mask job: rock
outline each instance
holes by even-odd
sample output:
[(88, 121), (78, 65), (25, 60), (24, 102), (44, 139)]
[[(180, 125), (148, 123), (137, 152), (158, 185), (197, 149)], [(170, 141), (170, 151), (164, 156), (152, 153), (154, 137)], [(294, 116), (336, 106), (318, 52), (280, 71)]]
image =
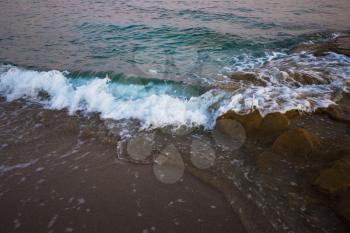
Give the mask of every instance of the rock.
[(241, 72), (235, 72), (230, 75), (230, 78), (237, 81), (242, 81), (248, 83), (250, 83), (261, 86), (266, 86), (266, 82), (265, 82), (257, 77), (255, 73), (249, 72), (243, 72), (239, 71)]
[(339, 193), (348, 190), (350, 186), (350, 155), (346, 155), (341, 159), (336, 161), (331, 167), (321, 171), (320, 174), (315, 181), (314, 184), (318, 186), (320, 190), (329, 194)]
[(330, 52), (334, 52), (340, 54), (347, 55), (345, 56), (350, 56), (350, 35), (343, 35), (325, 43), (319, 44), (302, 44), (291, 50), (291, 52), (300, 52), (304, 51), (313, 53), (316, 56), (323, 56)]
[(38, 99), (43, 101), (45, 100), (49, 100), (50, 98), (50, 96), (48, 92), (44, 90), (43, 91), (42, 89), (38, 91), (37, 95)]
[(334, 96), (333, 98), (337, 101), (337, 104), (335, 104), (331, 105), (326, 108), (320, 108), (316, 110), (316, 113), (326, 114), (333, 120), (349, 124), (350, 122), (350, 94), (344, 92), (338, 91), (337, 91)]
[(36, 115), (36, 119), (38, 122), (45, 123), (49, 122), (52, 118), (52, 115), (50, 111), (43, 110), (45, 111), (41, 111)]
[(260, 154), (256, 158), (256, 163), (258, 168), (259, 176), (259, 180), (262, 186), (266, 187), (272, 190), (283, 190), (285, 194), (291, 192), (296, 190), (297, 180), (299, 180), (299, 175), (297, 170), (287, 161), (282, 157), (269, 150), (266, 150)]
[(314, 151), (319, 147), (319, 143), (318, 139), (305, 129), (301, 128), (296, 128), (287, 131), (282, 134), (277, 138), (273, 144), (272, 149), (275, 153), (280, 154), (288, 155), (290, 156), (305, 157), (309, 154)]
[(330, 79), (326, 74), (322, 75), (322, 79), (316, 76), (316, 77), (311, 75), (305, 72), (297, 71), (290, 72), (292, 71), (286, 71), (289, 75), (290, 78), (292, 78), (292, 80), (297, 82), (301, 84), (302, 85), (317, 85), (328, 84), (330, 83)]
[(105, 119), (104, 121), (104, 125), (107, 130), (108, 130), (109, 134), (114, 135), (112, 136), (118, 137), (120, 136), (122, 129), (121, 130), (119, 125), (118, 127), (118, 124), (116, 120), (112, 119)]
[(339, 150), (333, 149), (329, 149), (331, 150), (324, 150), (316, 151), (310, 154), (308, 158), (310, 163), (312, 163), (313, 167), (317, 167), (318, 166), (322, 167), (329, 166), (329, 164), (333, 163), (338, 160), (344, 157), (344, 154), (348, 153), (348, 149), (343, 149)]
[(262, 117), (258, 111), (256, 109), (255, 111), (245, 115), (241, 115), (236, 113), (232, 111), (230, 111), (226, 113), (217, 120), (224, 119), (232, 119), (237, 121), (242, 124), (246, 131), (251, 131), (259, 129), (262, 119)]
[(88, 127), (84, 128), (82, 128), (80, 132), (80, 137), (84, 139), (86, 139), (95, 138), (97, 135), (97, 129), (93, 129)]
[(349, 223), (350, 223), (350, 190), (349, 190), (341, 196), (338, 202), (336, 209), (337, 214), (338, 214), (345, 220)]
[(277, 112), (276, 113), (272, 113), (268, 114), (263, 118), (261, 123), (260, 125), (260, 129), (265, 132), (277, 132), (282, 131), (288, 128), (289, 124), (289, 120), (284, 114)]
[(289, 119), (293, 119), (300, 116), (301, 114), (299, 110), (293, 109), (295, 110), (290, 110), (285, 113), (285, 116), (289, 118)]
[(346, 55), (346, 56), (350, 56), (350, 37), (349, 35), (347, 36), (340, 36), (335, 39), (335, 52)]
[(78, 133), (79, 131), (79, 126), (77, 122), (75, 120), (71, 119), (67, 119), (62, 130), (65, 134), (71, 134)]
[(224, 150), (229, 151), (233, 151), (238, 149), (244, 144), (246, 137), (246, 133), (244, 127), (238, 121), (231, 119), (219, 119), (216, 123), (215, 128), (214, 128), (212, 133), (216, 143), (219, 146)]
[(345, 123), (350, 124), (350, 107), (343, 105), (339, 104), (341, 105), (332, 105), (327, 108), (320, 109), (319, 112), (325, 113), (333, 120)]
[(119, 141), (119, 138), (118, 137), (108, 136), (101, 136), (101, 139), (100, 137), (101, 142), (106, 143), (104, 144), (117, 145)]

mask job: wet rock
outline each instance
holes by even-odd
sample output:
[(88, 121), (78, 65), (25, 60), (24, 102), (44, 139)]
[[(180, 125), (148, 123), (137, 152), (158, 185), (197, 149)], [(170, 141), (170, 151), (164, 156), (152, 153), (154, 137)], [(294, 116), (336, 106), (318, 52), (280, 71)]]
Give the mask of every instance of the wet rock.
[(109, 132), (109, 131), (95, 127), (85, 127), (81, 129), (80, 133), (80, 137), (83, 139), (89, 139), (94, 138), (105, 144), (116, 145), (117, 145), (120, 139), (119, 135), (114, 135)]
[(119, 141), (119, 138), (117, 137), (109, 136), (105, 136), (101, 138), (101, 141), (106, 144), (115, 145), (117, 145)]
[(36, 116), (36, 121), (43, 123), (45, 123), (49, 121), (50, 121), (52, 113), (51, 115), (49, 111), (40, 111)]
[(101, 113), (99, 112), (89, 112), (87, 115), (89, 119), (90, 120), (95, 123), (97, 123), (97, 124), (101, 122)]
[(323, 56), (330, 52), (334, 52), (340, 54), (347, 55), (345, 56), (350, 56), (350, 35), (342, 35), (326, 43), (318, 44), (303, 44), (298, 46), (293, 49), (292, 48), (292, 52), (300, 52), (304, 51), (313, 53), (316, 56)]
[(341, 195), (341, 196), (339, 200), (336, 208), (336, 212), (345, 220), (349, 223), (350, 223), (350, 190)]
[(315, 180), (314, 184), (318, 186), (320, 190), (329, 194), (332, 194), (342, 192), (348, 190), (350, 187), (350, 154), (348, 154), (341, 159), (336, 161), (331, 167), (321, 171), (319, 177)]
[(302, 113), (298, 110), (294, 109), (295, 110), (290, 110), (285, 113), (285, 116), (289, 119), (293, 119), (300, 116), (301, 114)]
[(262, 119), (262, 117), (258, 111), (256, 109), (255, 111), (245, 115), (241, 115), (236, 113), (237, 112), (230, 111), (226, 113), (218, 119), (232, 119), (237, 121), (242, 124), (246, 131), (250, 131), (259, 129)]
[(314, 76), (308, 73), (297, 71), (288, 71), (287, 69), (286, 73), (287, 72), (292, 81), (296, 82), (300, 85), (302, 86), (305, 85), (316, 85), (329, 84), (330, 82), (330, 78), (326, 74), (322, 74), (322, 78), (320, 78), (316, 76)]
[(259, 173), (259, 181), (263, 187), (273, 190), (282, 190), (286, 193), (292, 192), (296, 189), (295, 185), (290, 185), (295, 183), (299, 176), (296, 170), (291, 166), (289, 162), (282, 157), (276, 154), (269, 150), (267, 150), (260, 154), (256, 157), (256, 161)]
[(313, 167), (317, 168), (317, 166), (322, 167), (329, 166), (330, 163), (333, 163), (338, 160), (344, 157), (344, 155), (350, 152), (350, 150), (345, 148), (346, 149), (335, 150), (333, 149), (325, 151), (324, 150), (316, 151), (310, 154), (308, 158)]
[(333, 120), (345, 123), (350, 124), (350, 107), (340, 104), (338, 105), (332, 105), (327, 108), (320, 109), (318, 112), (324, 113), (328, 115)]
[(288, 128), (289, 124), (289, 120), (284, 114), (277, 112), (276, 113), (272, 113), (268, 114), (263, 118), (261, 123), (260, 125), (260, 129), (265, 132), (277, 132), (282, 131)]
[(319, 211), (319, 209), (322, 204), (322, 200), (312, 196), (307, 190), (303, 190), (303, 193), (291, 192), (290, 192), (287, 194), (288, 202), (289, 207), (293, 210), (298, 210), (313, 209), (318, 208)]
[(213, 136), (217, 145), (221, 147), (224, 150), (229, 151), (233, 151), (238, 149), (244, 144), (246, 137), (246, 133), (244, 127), (238, 121), (231, 119), (219, 119), (217, 122), (215, 127), (213, 131)]
[(95, 138), (97, 135), (97, 130), (89, 127), (84, 127), (86, 128), (82, 128), (80, 132), (80, 137), (84, 139), (86, 139)]
[(62, 129), (63, 132), (67, 134), (71, 134), (78, 133), (79, 131), (79, 124), (75, 121), (72, 119), (67, 119), (64, 124), (63, 128)]
[(250, 83), (261, 86), (266, 86), (266, 83), (262, 80), (257, 77), (255, 73), (247, 72), (235, 72), (230, 75), (231, 80), (232, 79), (238, 81), (242, 81), (246, 83)]
[(338, 53), (343, 54), (349, 56), (350, 56), (350, 36), (340, 36), (335, 39), (335, 47), (336, 47), (335, 51)]
[(104, 125), (110, 134), (116, 137), (119, 137), (121, 133), (120, 125), (119, 127), (118, 124), (116, 120), (112, 119), (108, 119), (110, 118), (104, 120)]
[(287, 131), (280, 135), (275, 141), (272, 147), (272, 149), (275, 153), (280, 154), (288, 155), (290, 156), (305, 157), (312, 152), (317, 150), (320, 144), (317, 138), (305, 129), (301, 128), (296, 128)]
[(37, 95), (38, 99), (45, 101), (43, 100), (49, 100), (50, 98), (50, 96), (48, 92), (44, 90), (39, 90)]

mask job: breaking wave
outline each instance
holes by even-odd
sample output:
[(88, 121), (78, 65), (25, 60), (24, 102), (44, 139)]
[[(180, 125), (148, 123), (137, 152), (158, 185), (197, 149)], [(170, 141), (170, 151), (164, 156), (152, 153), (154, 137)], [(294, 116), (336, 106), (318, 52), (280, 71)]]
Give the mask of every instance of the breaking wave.
[(10, 101), (21, 98), (26, 98), (40, 103), (45, 107), (51, 109), (68, 109), (70, 114), (80, 111), (101, 113), (101, 118), (110, 118), (118, 120), (127, 119), (138, 119), (142, 124), (143, 128), (156, 128), (168, 126), (180, 126), (185, 125), (191, 127), (202, 126), (209, 129), (214, 126), (216, 118), (230, 110), (242, 113), (246, 113), (255, 108), (259, 110), (262, 115), (272, 112), (284, 112), (294, 109), (311, 112), (321, 107), (326, 107), (336, 102), (341, 91), (349, 91), (350, 67), (350, 58), (339, 54), (329, 53), (325, 56), (317, 57), (305, 52), (292, 54), (282, 53), (271, 53), (259, 58), (251, 58), (247, 55), (237, 58), (232, 66), (224, 68), (219, 76), (217, 84), (207, 87), (205, 91), (200, 91), (189, 88), (185, 84), (149, 81), (140, 83), (120, 81), (109, 78), (87, 77), (72, 77), (68, 72), (52, 71), (36, 71), (9, 65), (0, 65), (0, 94)]

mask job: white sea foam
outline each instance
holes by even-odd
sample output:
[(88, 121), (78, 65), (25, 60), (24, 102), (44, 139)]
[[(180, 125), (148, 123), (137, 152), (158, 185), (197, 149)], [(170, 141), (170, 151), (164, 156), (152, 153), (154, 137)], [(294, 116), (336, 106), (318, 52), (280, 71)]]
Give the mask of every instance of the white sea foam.
[(13, 170), (26, 168), (31, 166), (37, 162), (37, 158), (36, 160), (32, 160), (28, 162), (15, 164), (13, 165), (6, 165), (0, 164), (0, 174), (8, 172)]
[[(320, 107), (326, 107), (334, 103), (337, 99), (335, 93), (338, 90), (348, 91), (350, 76), (350, 58), (339, 54), (331, 53), (323, 57), (315, 57), (307, 53), (292, 54), (272, 53), (263, 58), (253, 59), (249, 62), (244, 56), (243, 66), (236, 65), (230, 68), (229, 72), (246, 72), (254, 74), (258, 82), (242, 82), (242, 80), (229, 80), (240, 84), (240, 88), (230, 92), (219, 89), (213, 89), (199, 96), (187, 97), (174, 95), (169, 89), (174, 88), (170, 85), (158, 86), (112, 82), (109, 78), (92, 78), (81, 80), (67, 78), (64, 72), (56, 71), (41, 72), (23, 69), (13, 66), (0, 66), (0, 94), (6, 97), (8, 101), (20, 98), (25, 98), (42, 103), (46, 108), (55, 109), (68, 108), (70, 115), (79, 110), (90, 112), (100, 112), (102, 118), (110, 118), (118, 120), (127, 119), (138, 119), (142, 124), (143, 128), (156, 128), (170, 125), (177, 126), (185, 125), (190, 126), (203, 126), (209, 128), (213, 127), (216, 118), (228, 111), (246, 112), (256, 107), (264, 115), (270, 112), (285, 112), (292, 109), (297, 109), (310, 112)], [(306, 74), (312, 83), (305, 83), (295, 78), (295, 74)], [(40, 100), (38, 93), (42, 90), (46, 91), (51, 97), (47, 100)]]
[[(350, 90), (350, 58), (346, 56), (334, 53), (330, 53), (323, 57), (316, 57), (308, 53), (289, 54), (277, 53), (270, 53), (261, 58), (247, 58), (250, 56), (243, 56), (241, 60), (237, 60), (234, 66), (225, 68), (224, 72), (229, 73), (241, 72), (255, 75), (255, 84), (250, 82), (245, 83), (240, 80), (229, 80), (240, 84), (241, 88), (234, 93), (220, 105), (216, 115), (220, 115), (230, 110), (242, 112), (256, 107), (264, 115), (270, 112), (285, 112), (289, 110), (296, 109), (303, 111), (311, 112), (321, 107), (326, 107), (338, 100), (337, 91), (341, 90), (347, 92)], [(299, 78), (305, 75), (307, 79)]]
[[(181, 98), (165, 94), (154, 94), (150, 91), (147, 96), (142, 92), (139, 97), (135, 96), (132, 98), (122, 98), (123, 94), (119, 93), (120, 88), (113, 87), (110, 80), (107, 78), (102, 79), (94, 78), (85, 82), (81, 85), (75, 85), (61, 72), (57, 71), (39, 72), (30, 70), (26, 70), (15, 67), (7, 67), (9, 68), (0, 75), (0, 93), (5, 96), (10, 101), (20, 98), (28, 98), (35, 101), (39, 101), (43, 103), (45, 107), (53, 109), (60, 109), (67, 108), (71, 114), (79, 110), (100, 112), (102, 118), (112, 118), (117, 120), (124, 119), (136, 119), (140, 120), (145, 128), (154, 127), (161, 127), (169, 125), (176, 125), (174, 126), (186, 125), (190, 126), (209, 125), (209, 120), (207, 110), (210, 104), (210, 99), (204, 97), (193, 97), (189, 99)], [(51, 96), (50, 100), (41, 101), (37, 94), (42, 90), (46, 91)], [(134, 85), (124, 86), (123, 93), (130, 87), (132, 92), (135, 91)]]

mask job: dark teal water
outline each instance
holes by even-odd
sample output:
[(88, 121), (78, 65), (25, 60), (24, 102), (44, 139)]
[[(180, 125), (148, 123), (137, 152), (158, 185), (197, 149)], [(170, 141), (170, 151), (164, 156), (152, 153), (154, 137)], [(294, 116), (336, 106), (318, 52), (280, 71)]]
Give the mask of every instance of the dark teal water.
[[(245, 112), (255, 106), (263, 114), (274, 111), (286, 111), (292, 109), (308, 111), (334, 103), (334, 93), (338, 90), (349, 91), (350, 59), (342, 55), (332, 54), (319, 58), (306, 54), (289, 54), (289, 49), (301, 43), (312, 43), (330, 38), (350, 29), (348, 17), (350, 10), (350, 0), (297, 0), (225, 1), (193, 0), (179, 1), (161, 0), (157, 1), (117, 0), (84, 1), (80, 0), (0, 0), (0, 63), (16, 65), (11, 67), (3, 64), (0, 68), (0, 93), (10, 99), (25, 97), (37, 99), (38, 90), (44, 90), (50, 94), (52, 101), (44, 105), (51, 108), (69, 108), (71, 112), (82, 110), (101, 112), (103, 117), (110, 117), (118, 119), (133, 118), (146, 122), (146, 126), (183, 125), (181, 124), (212, 126), (218, 116), (229, 110)], [(256, 81), (246, 82), (229, 77), (231, 73), (236, 71), (254, 73)], [(318, 85), (310, 85), (293, 80), (294, 73), (306, 73), (317, 80)]]
[[(157, 1), (117, 0), (84, 1), (54, 0), (43, 1), (31, 0), (2, 0), (0, 10), (0, 61), (50, 70), (54, 69), (74, 71), (108, 72), (140, 75), (173, 80), (185, 80), (192, 79), (191, 74), (202, 75), (212, 78), (222, 67), (236, 65), (232, 60), (244, 53), (260, 56), (266, 51), (286, 49), (303, 40), (309, 40), (308, 36), (321, 32), (335, 32), (350, 29), (348, 17), (350, 6), (349, 0), (323, 1), (316, 0), (292, 1), (287, 0), (237, 1), (197, 1), (193, 0), (179, 1), (161, 0)], [(149, 70), (158, 70), (158, 75), (150, 74)]]

